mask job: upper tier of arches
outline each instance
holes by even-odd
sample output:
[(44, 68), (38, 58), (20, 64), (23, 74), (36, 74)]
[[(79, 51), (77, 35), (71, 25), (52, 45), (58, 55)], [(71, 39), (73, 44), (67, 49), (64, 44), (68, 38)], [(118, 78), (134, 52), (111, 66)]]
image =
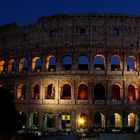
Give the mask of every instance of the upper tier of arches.
[(31, 57), (15, 58), (11, 58), (7, 60), (1, 59), (0, 62), (0, 74), (10, 73), (13, 74), (17, 72), (26, 74), (29, 72), (41, 72), (46, 71), (50, 72), (59, 70), (60, 71), (69, 71), (74, 70), (85, 71), (92, 70), (103, 71), (107, 70), (112, 71), (138, 71), (139, 69), (139, 65), (140, 61), (138, 55), (134, 54), (125, 55), (125, 56), (121, 54), (111, 54), (109, 55), (100, 53), (94, 54), (87, 54), (81, 53), (83, 54), (77, 54), (77, 56), (73, 56), (72, 54), (63, 54), (62, 56), (58, 55), (53, 55), (39, 56), (39, 55)]

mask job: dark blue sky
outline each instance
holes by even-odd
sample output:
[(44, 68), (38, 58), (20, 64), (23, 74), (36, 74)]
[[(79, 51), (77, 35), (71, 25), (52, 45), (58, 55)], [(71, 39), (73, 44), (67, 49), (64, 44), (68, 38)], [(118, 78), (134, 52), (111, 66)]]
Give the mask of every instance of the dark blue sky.
[(140, 0), (0, 0), (0, 25), (1, 25), (14, 22), (18, 22), (24, 25), (26, 24), (35, 23), (38, 17), (56, 14), (69, 13), (122, 13), (132, 15), (140, 15)]

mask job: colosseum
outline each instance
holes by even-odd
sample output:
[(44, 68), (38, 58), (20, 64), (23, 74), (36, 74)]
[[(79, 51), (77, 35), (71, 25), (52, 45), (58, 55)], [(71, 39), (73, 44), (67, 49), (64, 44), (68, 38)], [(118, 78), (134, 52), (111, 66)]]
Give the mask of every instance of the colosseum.
[(109, 128), (120, 130), (123, 128), (132, 128), (134, 132), (139, 130), (140, 120), (140, 17), (121, 14), (59, 14), (50, 16), (38, 18), (37, 22), (33, 24), (21, 25), (18, 23), (13, 23), (0, 26), (0, 86), (5, 87), (14, 93), (16, 107), (21, 116), (26, 116), (26, 123), (24, 127), (31, 129), (56, 130), (61, 130), (66, 129), (75, 130), (81, 128), (98, 128), (102, 129)]

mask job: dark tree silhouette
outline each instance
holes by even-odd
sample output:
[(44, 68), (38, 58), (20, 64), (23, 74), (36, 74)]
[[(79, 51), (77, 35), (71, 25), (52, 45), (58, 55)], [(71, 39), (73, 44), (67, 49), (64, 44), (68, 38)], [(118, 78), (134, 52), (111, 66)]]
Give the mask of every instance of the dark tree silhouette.
[(18, 111), (15, 109), (14, 100), (14, 94), (2, 87), (0, 87), (0, 137), (8, 137), (8, 136), (10, 137), (15, 134), (16, 130), (18, 129), (19, 115)]

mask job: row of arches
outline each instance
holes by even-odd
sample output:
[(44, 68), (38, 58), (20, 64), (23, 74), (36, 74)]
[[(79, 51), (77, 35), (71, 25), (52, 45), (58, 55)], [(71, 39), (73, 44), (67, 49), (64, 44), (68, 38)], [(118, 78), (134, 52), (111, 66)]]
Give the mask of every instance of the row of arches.
[[(29, 65), (31, 65), (31, 71), (34, 72), (40, 72), (44, 69), (47, 71), (56, 71), (56, 69), (57, 65), (61, 65), (61, 70), (67, 71), (68, 70), (72, 70), (72, 65), (76, 63), (72, 61), (74, 60), (73, 59), (70, 55), (66, 55), (63, 57), (61, 62), (58, 62), (56, 57), (54, 55), (50, 55), (44, 60), (40, 57), (39, 56), (35, 57), (31, 60), (31, 62), (26, 58), (21, 58), (18, 62), (14, 59), (11, 59), (7, 62), (3, 60), (0, 61), (0, 74), (4, 74), (7, 70), (10, 73), (14, 73), (18, 70), (21, 73), (27, 73), (29, 70)], [(107, 63), (109, 63), (110, 63), (111, 68), (109, 69), (113, 71), (118, 71), (123, 70), (123, 62), (122, 58), (118, 55), (114, 55), (111, 57), (110, 58), (109, 62), (107, 62), (109, 60), (106, 60), (105, 56), (101, 54), (97, 54), (94, 58), (93, 61), (92, 66), (90, 66), (91, 64), (87, 55), (80, 55), (77, 59), (77, 70), (87, 70), (91, 67), (96, 70), (104, 70), (108, 68)], [(130, 55), (126, 60), (127, 70), (129, 71), (134, 70), (138, 70), (138, 60), (132, 55)]]
[[(134, 128), (135, 131), (138, 131), (139, 127), (139, 118), (137, 114), (132, 112), (130, 113), (125, 117), (121, 114), (116, 112), (114, 114), (113, 112), (110, 116), (106, 116), (102, 113), (96, 113), (89, 116), (85, 113), (81, 113), (76, 116), (75, 120), (74, 124), (75, 123), (76, 128), (81, 128), (96, 127), (101, 128), (110, 127), (120, 129), (123, 127), (129, 127)], [(46, 129), (58, 127), (61, 129), (71, 128), (72, 123), (72, 117), (70, 113), (61, 113), (59, 116), (51, 112), (47, 112), (42, 114), (42, 119), (43, 125), (42, 123), (43, 129), (48, 130)], [(39, 120), (40, 116), (38, 112), (33, 112), (29, 114), (28, 122), (29, 120), (29, 128), (35, 129), (39, 128), (40, 123)], [(21, 114), (22, 118), (23, 116), (26, 117), (26, 115), (23, 111)], [(57, 124), (60, 126), (56, 126), (56, 122), (57, 120)], [(107, 121), (109, 121), (109, 125), (107, 122)], [(109, 120), (108, 119), (109, 117)], [(127, 122), (124, 122), (125, 121)], [(124, 126), (125, 125), (127, 126)]]
[[(91, 92), (92, 92), (90, 97), (95, 100), (106, 100), (107, 93), (106, 89), (104, 85), (100, 83), (98, 83), (93, 87)], [(82, 83), (81, 85), (80, 83), (76, 90), (75, 92), (74, 90), (75, 95), (74, 95), (76, 99), (81, 100), (87, 100), (89, 97), (90, 90), (87, 85)], [(123, 90), (122, 86), (118, 84), (115, 84), (111, 86), (111, 99), (114, 100), (120, 100), (124, 99)], [(72, 99), (72, 88), (73, 88), (70, 84), (66, 83), (67, 84), (63, 84), (59, 91), (61, 92), (59, 93), (60, 99)], [(140, 99), (139, 98), (138, 88), (136, 85), (132, 84), (129, 84), (127, 88), (127, 99), (131, 101)], [(52, 83), (45, 87), (43, 92), (44, 92), (43, 98), (46, 99), (55, 99), (56, 93), (56, 85)], [(36, 100), (40, 99), (42, 95), (41, 92), (41, 88), (39, 84), (34, 84), (36, 85), (31, 85), (30, 90), (30, 95), (31, 99), (36, 99)], [(27, 88), (25, 84), (19, 84), (17, 87), (17, 93), (16, 98), (18, 99), (22, 99), (22, 100), (27, 98)]]

